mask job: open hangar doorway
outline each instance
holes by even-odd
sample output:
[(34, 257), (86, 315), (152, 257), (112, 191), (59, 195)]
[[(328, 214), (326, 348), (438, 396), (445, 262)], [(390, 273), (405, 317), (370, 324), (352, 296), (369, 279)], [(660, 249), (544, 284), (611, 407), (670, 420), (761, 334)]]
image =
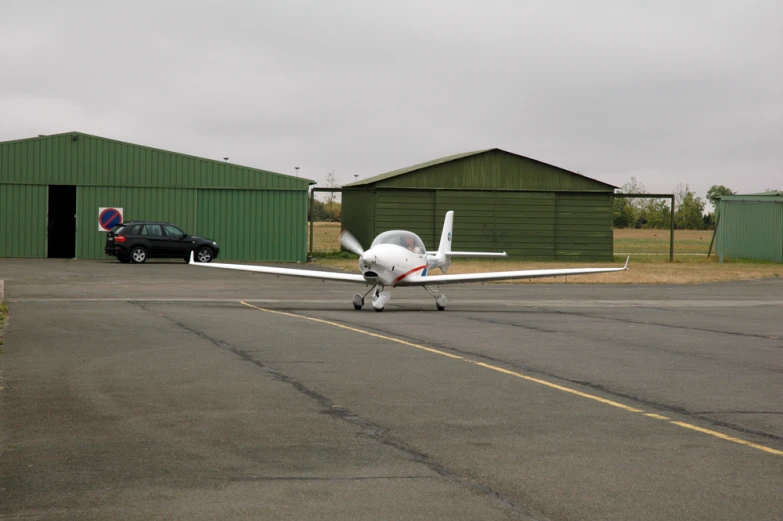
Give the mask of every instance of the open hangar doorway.
[(50, 185), (48, 193), (47, 247), (47, 258), (75, 258), (76, 244), (76, 185)]

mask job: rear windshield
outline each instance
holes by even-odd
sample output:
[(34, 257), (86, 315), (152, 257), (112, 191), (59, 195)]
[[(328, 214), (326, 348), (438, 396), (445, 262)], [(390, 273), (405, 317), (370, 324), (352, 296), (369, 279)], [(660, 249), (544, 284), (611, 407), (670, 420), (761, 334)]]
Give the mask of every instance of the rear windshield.
[(119, 235), (120, 231), (124, 229), (126, 227), (122, 224), (121, 224), (114, 226), (109, 232), (115, 235)]

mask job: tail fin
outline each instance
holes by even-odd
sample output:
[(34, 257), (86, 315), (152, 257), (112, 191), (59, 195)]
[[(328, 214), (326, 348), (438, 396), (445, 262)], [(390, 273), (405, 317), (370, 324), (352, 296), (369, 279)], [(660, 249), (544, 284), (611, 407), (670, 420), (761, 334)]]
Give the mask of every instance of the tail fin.
[(451, 211), (448, 211), (445, 216), (443, 228), (436, 258), (437, 264), (443, 273), (446, 273), (451, 261), (447, 253), (451, 252), (452, 242), (453, 217), (455, 212)]

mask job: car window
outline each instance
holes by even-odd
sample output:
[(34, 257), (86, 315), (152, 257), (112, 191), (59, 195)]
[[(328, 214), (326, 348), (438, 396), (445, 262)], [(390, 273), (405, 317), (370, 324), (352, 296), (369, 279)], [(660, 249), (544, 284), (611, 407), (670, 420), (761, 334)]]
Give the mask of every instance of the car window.
[(163, 225), (166, 235), (170, 237), (179, 238), (183, 237), (185, 234), (184, 232), (175, 226), (166, 224), (168, 225)]
[(118, 235), (125, 230), (125, 226), (123, 225), (115, 225), (110, 231), (111, 234)]
[(142, 226), (141, 235), (145, 236), (158, 237), (162, 237), (162, 233), (160, 225), (154, 224), (147, 224)]
[(134, 225), (130, 230), (130, 234), (133, 235), (138, 235), (140, 234), (141, 226), (143, 225)]

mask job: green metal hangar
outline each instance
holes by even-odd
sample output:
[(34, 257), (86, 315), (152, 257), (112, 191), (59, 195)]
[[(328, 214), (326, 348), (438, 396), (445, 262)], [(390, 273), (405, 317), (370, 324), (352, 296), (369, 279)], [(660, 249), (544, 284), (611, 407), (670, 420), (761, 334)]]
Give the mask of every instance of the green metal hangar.
[[(220, 244), (220, 259), (230, 260), (306, 261), (306, 243), (308, 188), (312, 181), (295, 177), (118, 141), (77, 132), (0, 142), (0, 257), (47, 257), (95, 259), (104, 258), (105, 233), (101, 228), (100, 214), (105, 209), (122, 211), (123, 220), (162, 220), (178, 225), (190, 234), (208, 237)], [(103, 213), (106, 220), (112, 212)]]
[(718, 218), (715, 233), (715, 248), (721, 262), (727, 258), (740, 259), (752, 259), (783, 263), (783, 192), (766, 192), (754, 194), (722, 196), (717, 209)]
[(613, 260), (613, 194), (616, 187), (565, 169), (496, 148), (454, 155), (398, 170), (342, 186), (342, 227), (352, 232), (366, 248), (378, 233), (391, 229), (408, 229), (418, 234), (429, 248), (437, 248), (445, 212), (454, 209), (453, 249), (464, 251), (505, 251), (518, 258), (549, 260)]

